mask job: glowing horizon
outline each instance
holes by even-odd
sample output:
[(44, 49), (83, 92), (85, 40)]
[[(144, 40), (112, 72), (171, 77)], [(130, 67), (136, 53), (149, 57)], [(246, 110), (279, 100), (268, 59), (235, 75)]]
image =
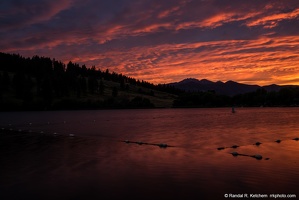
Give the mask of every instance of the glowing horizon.
[(93, 65), (102, 70), (108, 69), (138, 79), (154, 83), (162, 83), (177, 82), (186, 78), (207, 79), (213, 81), (226, 81), (231, 80), (247, 84), (268, 85), (272, 84), (287, 85), (292, 84), (299, 85), (299, 2), (274, 0), (265, 2), (256, 0), (248, 1), (233, 0), (228, 2), (220, 0), (193, 1), (189, 0), (161, 1), (151, 1), (143, 0), (139, 1), (121, 0), (114, 2), (109, 1), (81, 0), (63, 0), (58, 3), (47, 0), (32, 0), (30, 4), (23, 0), (16, 3), (12, 1), (0, 3), (0, 19), (1, 25), (0, 36), (6, 40), (0, 40), (0, 51), (7, 53), (18, 53), (29, 58), (35, 55), (50, 57), (65, 62), (71, 61), (91, 67)]

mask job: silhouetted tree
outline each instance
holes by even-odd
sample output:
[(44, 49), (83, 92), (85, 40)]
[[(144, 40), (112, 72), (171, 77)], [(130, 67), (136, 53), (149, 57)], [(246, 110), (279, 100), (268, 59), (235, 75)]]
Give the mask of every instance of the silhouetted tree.
[(45, 103), (45, 106), (47, 109), (50, 108), (53, 98), (52, 83), (50, 78), (48, 77), (46, 78), (42, 81), (41, 92), (43, 99)]
[(0, 103), (2, 103), (4, 90), (4, 85), (3, 76), (1, 72), (0, 75)]
[(25, 74), (21, 72), (19, 72), (17, 73), (13, 76), (13, 84), (15, 91), (15, 93), (16, 97), (21, 98), (23, 97), (24, 92)]
[(81, 76), (86, 77), (87, 75), (87, 69), (86, 65), (82, 65), (81, 74), (80, 72)]
[(117, 87), (113, 87), (112, 94), (113, 97), (117, 97), (118, 93), (118, 91)]
[(83, 93), (85, 96), (87, 93), (87, 86), (86, 79), (83, 77), (81, 77), (80, 80), (80, 86)]
[(91, 94), (94, 94), (98, 87), (98, 83), (96, 78), (94, 77), (90, 77), (92, 76), (88, 77), (88, 88)]
[(3, 72), (2, 83), (0, 84), (3, 84), (4, 90), (7, 90), (10, 84), (10, 77), (7, 71), (5, 71)]
[(125, 82), (123, 78), (120, 78), (120, 88), (121, 90), (125, 90)]
[(102, 78), (100, 81), (99, 88), (99, 92), (100, 94), (104, 94), (104, 90), (105, 88)]
[(55, 75), (60, 75), (64, 74), (65, 70), (65, 66), (62, 62), (56, 61), (54, 58), (53, 60), (53, 68)]

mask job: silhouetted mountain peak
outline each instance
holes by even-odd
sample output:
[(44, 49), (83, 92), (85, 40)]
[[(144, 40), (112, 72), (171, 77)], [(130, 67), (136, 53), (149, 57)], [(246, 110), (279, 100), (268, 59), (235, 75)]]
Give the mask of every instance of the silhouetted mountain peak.
[(263, 86), (266, 87), (279, 87), (279, 85), (275, 84), (270, 84), (272, 85)]
[(224, 83), (227, 84), (240, 84), (234, 81), (230, 80)]
[(191, 92), (210, 91), (215, 91), (216, 93), (226, 95), (233, 96), (233, 95), (256, 91), (256, 90), (261, 87), (257, 85), (249, 85), (243, 84), (230, 80), (224, 83), (220, 81), (214, 82), (211, 81), (206, 79), (199, 80), (194, 78), (187, 78), (189, 79), (184, 79), (183, 81), (175, 83), (170, 83), (170, 85), (183, 90)]
[(206, 79), (203, 79), (199, 81), (199, 83), (205, 85), (211, 84), (215, 83)]
[(218, 94), (232, 96), (247, 93), (254, 92), (259, 89), (263, 89), (269, 92), (277, 92), (282, 88), (287, 87), (291, 87), (289, 86), (281, 86), (274, 84), (273, 84), (266, 86), (252, 85), (241, 83), (236, 82), (232, 80), (227, 81), (225, 82), (219, 81), (215, 82), (205, 79), (197, 80), (199, 79), (192, 78), (188, 78), (179, 82), (171, 83), (168, 84), (176, 88), (189, 92), (205, 92), (212, 91)]
[(274, 84), (270, 84), (272, 85), (263, 86), (264, 89), (270, 92), (271, 91), (275, 91), (276, 92), (280, 90), (281, 88), (281, 86)]
[(215, 83), (207, 79), (203, 79), (199, 80), (195, 78), (187, 78), (183, 80), (177, 83), (180, 84), (199, 84), (203, 85), (211, 84)]
[(199, 80), (194, 78), (187, 78), (183, 80), (177, 83), (187, 84), (185, 83), (195, 83), (199, 82)]

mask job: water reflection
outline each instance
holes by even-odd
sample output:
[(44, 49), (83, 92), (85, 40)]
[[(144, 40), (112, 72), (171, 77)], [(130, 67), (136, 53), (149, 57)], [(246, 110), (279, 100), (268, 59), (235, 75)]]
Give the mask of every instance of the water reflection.
[[(6, 130), (0, 133), (0, 160), (1, 164), (0, 177), (0, 198), (21, 199), (25, 197), (32, 199), (122, 199), (126, 198), (137, 199), (222, 199), (225, 193), (296, 193), (299, 182), (298, 160), (299, 156), (299, 142), (293, 139), (299, 135), (299, 109), (240, 109), (233, 115), (229, 109), (172, 109), (166, 110), (93, 111), (66, 112), (26, 113), (1, 113), (1, 125), (6, 124)], [(17, 132), (7, 131), (8, 123), (15, 124), (14, 130), (30, 128), (34, 132), (44, 131), (44, 134)], [(165, 143), (176, 147), (160, 148), (156, 145), (141, 145), (137, 143), (126, 143), (125, 140), (146, 142), (152, 144)], [(232, 151), (247, 155), (254, 155), (259, 154), (270, 160), (263, 159), (259, 160), (245, 156), (231, 156)], [(236, 144), (240, 147), (217, 150), (218, 146), (231, 147)], [(277, 139), (281, 139), (281, 143), (275, 143)], [(254, 145), (258, 141), (263, 144)], [(69, 137), (70, 132), (75, 137)]]

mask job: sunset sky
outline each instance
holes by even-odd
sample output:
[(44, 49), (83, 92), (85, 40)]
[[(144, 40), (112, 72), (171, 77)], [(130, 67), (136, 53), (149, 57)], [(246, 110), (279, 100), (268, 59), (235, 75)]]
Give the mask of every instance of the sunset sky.
[(232, 80), (248, 84), (268, 85), (274, 83), (283, 85), (290, 84), (299, 84), (299, 0), (293, 0), (58, 0), (9, 0), (0, 2), (0, 51), (7, 53), (18, 53), (26, 57), (31, 57), (35, 55), (49, 57), (66, 62), (71, 61), (91, 67), (93, 65), (102, 70), (108, 69), (115, 72), (154, 83), (166, 83), (179, 81), (186, 78), (208, 79), (212, 81), (224, 81)]

